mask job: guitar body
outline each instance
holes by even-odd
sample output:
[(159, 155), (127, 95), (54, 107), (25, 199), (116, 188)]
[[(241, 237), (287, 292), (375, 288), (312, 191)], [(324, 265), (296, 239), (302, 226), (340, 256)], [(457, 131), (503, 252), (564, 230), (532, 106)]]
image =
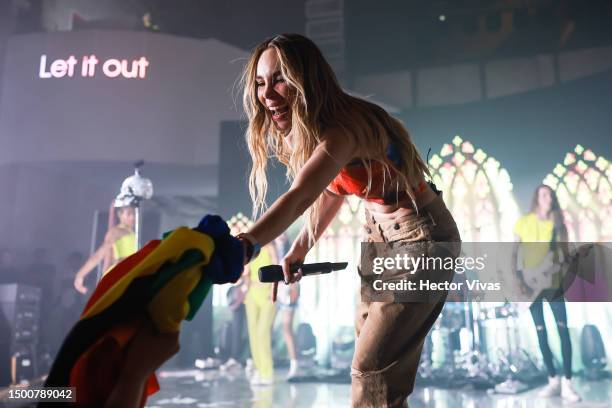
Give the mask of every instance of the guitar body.
[(553, 252), (549, 252), (544, 259), (538, 266), (531, 268), (525, 268), (521, 271), (522, 273), (523, 283), (528, 287), (530, 291), (525, 300), (527, 303), (531, 304), (540, 293), (545, 289), (552, 287), (553, 281), (553, 274), (561, 272), (560, 264), (556, 264), (552, 261), (554, 256)]
[[(519, 310), (527, 310), (543, 290), (553, 287), (553, 275), (558, 272), (560, 280), (570, 267), (579, 261), (579, 259), (587, 256), (593, 247), (593, 244), (585, 244), (572, 251), (565, 263), (554, 263), (554, 254), (551, 250), (539, 265), (533, 268), (525, 268), (519, 271), (522, 276), (522, 281), (528, 289), (528, 293), (522, 295), (522, 300), (517, 305)], [(561, 282), (555, 282), (557, 285)]]

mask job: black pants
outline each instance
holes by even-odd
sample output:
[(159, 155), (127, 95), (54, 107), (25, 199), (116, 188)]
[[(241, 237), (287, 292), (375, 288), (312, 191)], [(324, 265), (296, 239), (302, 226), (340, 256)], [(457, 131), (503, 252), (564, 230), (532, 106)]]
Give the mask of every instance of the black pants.
[(244, 304), (240, 304), (239, 307), (232, 311), (232, 317), (230, 329), (230, 345), (228, 358), (233, 358), (238, 361), (242, 362), (245, 349), (245, 340), (243, 335), (246, 324), (246, 316)]
[(550, 377), (556, 376), (556, 372), (551, 351), (548, 343), (547, 334), (543, 313), (543, 301), (547, 300), (553, 313), (557, 326), (560, 338), (563, 363), (563, 371), (566, 378), (571, 378), (572, 368), (572, 352), (567, 320), (566, 308), (561, 290), (556, 289), (544, 289), (533, 303), (530, 308), (531, 313), (536, 327), (539, 344), (543, 359)]

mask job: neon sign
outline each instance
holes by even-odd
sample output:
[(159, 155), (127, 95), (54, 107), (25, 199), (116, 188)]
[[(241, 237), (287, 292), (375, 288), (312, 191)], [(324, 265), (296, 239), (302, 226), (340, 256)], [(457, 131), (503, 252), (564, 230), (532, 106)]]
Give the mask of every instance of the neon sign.
[[(86, 78), (95, 77), (98, 73), (98, 65), (100, 62), (94, 54), (84, 56), (79, 60), (74, 55), (70, 55), (67, 59), (57, 59), (47, 63), (47, 55), (43, 54), (40, 58), (39, 74), (39, 78), (43, 79), (56, 78), (72, 78), (76, 76)], [(131, 60), (123, 59), (106, 59), (101, 65), (101, 71), (104, 76), (110, 78), (143, 79), (146, 77), (149, 61), (143, 56), (139, 58)]]

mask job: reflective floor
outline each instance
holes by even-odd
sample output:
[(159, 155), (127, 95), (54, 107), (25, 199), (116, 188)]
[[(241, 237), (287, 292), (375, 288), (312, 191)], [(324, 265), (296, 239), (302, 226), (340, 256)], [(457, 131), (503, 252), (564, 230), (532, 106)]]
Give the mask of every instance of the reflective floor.
[[(334, 408), (349, 407), (349, 385), (317, 382), (291, 384), (284, 381), (284, 372), (279, 370), (274, 386), (251, 387), (242, 371), (231, 374), (221, 373), (216, 370), (204, 371), (198, 370), (188, 371), (165, 371), (160, 373), (161, 391), (148, 400), (147, 408), (188, 407), (214, 407), (267, 408), (271, 407), (294, 408), (327, 407)], [(542, 399), (537, 396), (538, 389), (533, 389), (517, 395), (501, 395), (468, 388), (454, 389), (445, 389), (433, 387), (417, 387), (409, 399), (409, 407), (414, 408), (432, 407), (439, 408), (551, 408), (570, 407), (607, 408), (612, 407), (612, 379), (591, 382), (575, 378), (575, 387), (583, 398), (581, 403), (565, 403), (559, 398)]]

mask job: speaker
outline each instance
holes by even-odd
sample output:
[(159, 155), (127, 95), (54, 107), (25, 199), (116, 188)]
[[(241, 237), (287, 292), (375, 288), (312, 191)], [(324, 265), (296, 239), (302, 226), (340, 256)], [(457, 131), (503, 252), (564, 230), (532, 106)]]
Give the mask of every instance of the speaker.
[(351, 365), (354, 352), (355, 341), (354, 328), (344, 326), (339, 328), (338, 332), (334, 338), (332, 343), (330, 360), (331, 358), (331, 368), (335, 370), (346, 372), (350, 372)]
[(604, 343), (599, 330), (595, 325), (585, 325), (582, 330), (580, 342), (581, 354), (583, 364), (585, 368), (585, 376), (592, 380), (603, 378), (605, 368), (607, 364), (607, 357)]
[(24, 380), (30, 380), (39, 374), (37, 370), (37, 348), (40, 331), (40, 317), (41, 289), (21, 284), (0, 285), (0, 385), (10, 383), (12, 376), (12, 381), (18, 383)]
[(317, 349), (316, 338), (313, 332), (311, 324), (306, 323), (300, 323), (296, 331), (296, 344), (298, 359), (314, 359)]

